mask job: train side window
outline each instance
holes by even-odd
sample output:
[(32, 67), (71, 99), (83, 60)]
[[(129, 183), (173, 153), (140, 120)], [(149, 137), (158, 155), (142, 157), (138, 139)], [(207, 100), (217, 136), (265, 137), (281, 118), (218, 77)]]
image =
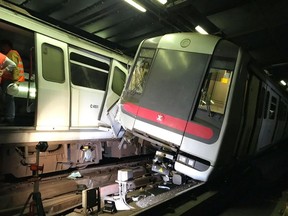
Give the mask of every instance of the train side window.
[(285, 113), (284, 107), (284, 103), (281, 101), (279, 101), (279, 103), (277, 115), (277, 120), (280, 120), (284, 118), (285, 114), (284, 111)]
[(154, 54), (155, 54), (155, 49), (152, 49), (142, 48), (137, 58), (135, 66), (132, 69), (132, 75), (130, 78), (131, 80), (127, 90), (128, 90), (127, 93), (136, 94), (142, 94), (144, 85), (147, 78), (148, 72), (150, 68)]
[(268, 106), (269, 105), (270, 93), (268, 90), (266, 93), (265, 103), (264, 118), (265, 120), (267, 118)]
[(233, 72), (229, 70), (225, 70), (221, 69), (211, 68), (209, 73), (208, 78), (205, 82), (205, 85), (201, 92), (201, 96), (198, 108), (202, 109), (207, 110), (210, 112), (218, 113), (220, 114), (224, 114), (225, 107), (228, 96), (232, 74)]
[(112, 89), (116, 94), (120, 96), (124, 87), (126, 79), (126, 75), (120, 68), (116, 67), (115, 66), (114, 73), (112, 83)]
[(43, 77), (45, 80), (59, 83), (63, 83), (65, 81), (64, 66), (64, 54), (62, 49), (58, 47), (51, 45), (52, 44), (43, 43), (42, 46), (42, 63)]
[(272, 95), (269, 111), (269, 119), (275, 119), (276, 110), (277, 106), (277, 99), (273, 96)]
[(262, 116), (263, 112), (263, 107), (265, 95), (265, 88), (263, 87), (262, 86), (261, 90), (258, 105), (259, 103), (258, 108), (258, 112), (257, 110), (258, 114), (258, 115), (259, 120)]
[(110, 67), (106, 62), (104, 62), (87, 57), (73, 52), (71, 52), (70, 56), (70, 60), (73, 61), (83, 63), (81, 64), (92, 66), (92, 67), (100, 69), (105, 71), (109, 71)]
[(207, 76), (202, 87), (198, 108), (203, 110), (207, 110), (210, 116), (212, 113), (224, 114), (230, 86), (234, 68), (235, 66), (238, 53), (238, 47), (228, 41), (222, 40), (217, 46), (212, 57), (211, 62)]
[(72, 83), (79, 86), (89, 88), (105, 91), (106, 89), (108, 77), (109, 66), (107, 63), (86, 57), (72, 52), (70, 55), (70, 61), (71, 79)]

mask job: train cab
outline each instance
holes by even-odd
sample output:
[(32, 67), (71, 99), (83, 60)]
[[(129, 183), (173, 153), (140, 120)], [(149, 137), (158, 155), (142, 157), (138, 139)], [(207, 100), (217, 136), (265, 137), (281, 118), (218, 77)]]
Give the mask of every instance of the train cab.
[[(176, 171), (198, 180), (206, 181), (224, 171), (239, 163), (239, 160), (246, 159), (270, 146), (276, 122), (277, 111), (275, 103), (277, 99), (268, 98), (266, 110), (262, 110), (263, 99), (260, 95), (260, 84), (269, 82), (253, 67), (253, 60), (245, 50), (227, 40), (214, 36), (195, 33), (175, 33), (145, 40), (140, 45), (136, 55), (126, 87), (122, 95), (120, 104), (121, 108), (120, 121), (126, 130), (134, 135), (150, 142), (156, 146), (156, 156), (155, 171), (166, 174)], [(270, 124), (270, 136), (266, 143), (258, 141), (265, 136), (262, 131), (266, 120), (261, 120), (263, 124), (255, 127), (258, 121), (256, 116), (263, 112), (274, 112), (274, 125)], [(170, 165), (161, 162), (163, 157)], [(269, 106), (272, 102), (275, 106)], [(283, 130), (280, 137), (283, 138)]]

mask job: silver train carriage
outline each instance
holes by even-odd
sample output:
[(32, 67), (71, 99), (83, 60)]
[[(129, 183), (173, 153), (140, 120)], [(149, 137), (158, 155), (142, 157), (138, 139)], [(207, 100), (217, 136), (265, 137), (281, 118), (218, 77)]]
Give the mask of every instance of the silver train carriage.
[[(115, 104), (120, 96), (126, 80), (128, 67), (132, 62), (131, 58), (107, 48), (99, 45), (33, 17), (29, 13), (10, 4), (0, 1), (0, 39), (9, 39), (22, 57), (25, 71), (25, 82), (20, 83), (19, 92), (14, 98), (16, 110), (15, 115), (15, 120), (13, 124), (0, 123), (0, 175), (10, 173), (17, 177), (27, 176), (33, 174), (29, 168), (36, 161), (35, 154), (38, 142), (47, 142), (49, 147), (46, 152), (40, 152), (40, 159), (39, 164), (44, 165), (44, 172), (52, 172), (78, 166), (84, 166), (97, 163), (104, 157), (118, 157), (135, 155), (138, 146), (133, 146), (126, 148), (119, 148), (119, 139), (122, 133), (120, 124), (115, 121), (116, 109)], [(3, 111), (3, 102), (1, 93), (1, 111)]]
[(224, 173), (240, 162), (246, 161), (274, 145), (281, 140), (287, 137), (288, 132), (287, 117), (287, 95), (283, 94), (262, 72), (249, 55), (240, 47), (226, 40), (215, 36), (192, 33), (175, 33), (144, 40), (139, 46), (127, 83), (120, 101), (120, 122), (129, 133), (127, 137), (137, 137), (153, 144), (156, 149), (156, 153), (152, 170), (172, 178), (175, 173), (203, 181), (211, 180)]

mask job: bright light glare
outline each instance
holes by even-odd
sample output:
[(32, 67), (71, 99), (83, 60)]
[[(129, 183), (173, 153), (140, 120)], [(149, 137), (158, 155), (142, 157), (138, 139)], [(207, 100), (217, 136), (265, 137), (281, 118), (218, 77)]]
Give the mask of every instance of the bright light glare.
[[(26, 86), (19, 86), (18, 90), (19, 88), (19, 93), (23, 93), (27, 95), (28, 89), (28, 87)], [(34, 88), (30, 88), (29, 95), (31, 99), (34, 99), (36, 96), (36, 89)]]
[(286, 86), (286, 82), (283, 80), (281, 80), (280, 83), (284, 86)]
[(199, 32), (200, 34), (204, 34), (208, 35), (208, 31), (207, 33), (202, 27), (198, 25), (198, 26), (195, 27), (195, 30)]
[(132, 0), (125, 0), (125, 1), (134, 7), (142, 12), (146, 12), (146, 9), (137, 3)]
[(163, 5), (167, 3), (167, 0), (158, 0), (159, 3), (163, 4)]

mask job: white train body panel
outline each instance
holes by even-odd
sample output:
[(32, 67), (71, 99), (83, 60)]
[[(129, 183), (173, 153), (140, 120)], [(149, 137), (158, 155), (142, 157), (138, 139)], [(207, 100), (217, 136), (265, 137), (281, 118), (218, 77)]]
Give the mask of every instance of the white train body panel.
[(96, 90), (86, 89), (82, 87), (74, 86), (76, 87), (72, 87), (71, 118), (71, 127), (88, 126), (98, 126), (98, 120), (97, 120), (99, 115), (102, 102), (103, 101), (105, 92), (103, 92)]
[[(70, 130), (69, 132), (65, 131), (56, 131), (52, 133), (49, 131), (33, 131), (33, 132), (26, 130), (21, 131), (23, 132), (12, 134), (11, 136), (11, 132), (7, 131), (5, 132), (1, 132), (1, 136), (6, 137), (5, 141), (7, 145), (8, 144), (17, 144), (20, 146), (24, 145), (27, 146), (35, 146), (40, 140), (44, 140), (51, 144), (72, 143), (84, 143), (88, 141), (108, 140), (115, 136), (113, 131), (101, 127), (97, 129), (75, 130)], [(21, 142), (18, 141), (21, 139)], [(21, 128), (18, 129), (21, 130)]]

